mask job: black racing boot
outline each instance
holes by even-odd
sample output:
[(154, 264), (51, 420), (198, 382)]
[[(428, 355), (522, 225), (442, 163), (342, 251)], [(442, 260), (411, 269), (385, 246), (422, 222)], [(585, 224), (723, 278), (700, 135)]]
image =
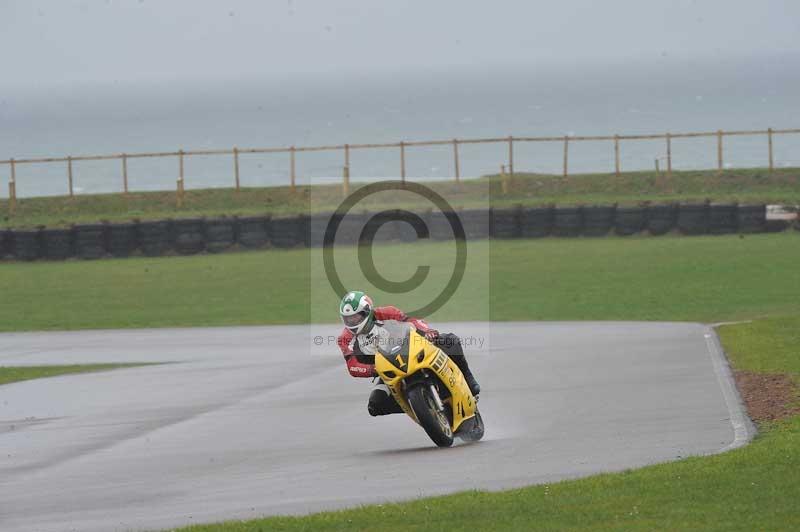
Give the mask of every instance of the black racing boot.
[(434, 344), (448, 354), (462, 372), (473, 396), (477, 397), (481, 389), (470, 369), (465, 356), (463, 350), (460, 340), (457, 336), (451, 333), (440, 334), (434, 342)]
[(470, 368), (466, 360), (465, 356), (461, 355), (462, 356), (453, 356), (452, 359), (459, 368), (464, 376), (464, 377), (473, 396), (477, 397), (481, 389)]
[(371, 416), (380, 416), (404, 412), (402, 408), (396, 401), (391, 394), (388, 388), (383, 384), (378, 384), (372, 391), (369, 397), (368, 404), (368, 411)]
[(468, 366), (462, 369), (465, 379), (471, 392), (473, 396), (477, 397), (481, 390), (480, 386), (471, 371)]

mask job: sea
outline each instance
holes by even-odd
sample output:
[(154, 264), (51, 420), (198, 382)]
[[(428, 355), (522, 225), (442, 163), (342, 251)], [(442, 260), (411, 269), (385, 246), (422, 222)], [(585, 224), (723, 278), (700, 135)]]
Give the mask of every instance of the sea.
[[(300, 78), (216, 79), (68, 83), (0, 89), (0, 160), (204, 149), (260, 148), (504, 137), (679, 133), (699, 131), (800, 128), (800, 57), (788, 54), (758, 57), (625, 63), (559, 65), (402, 72), (389, 76), (360, 72), (346, 76), (306, 75)], [(68, 189), (67, 166), (64, 162), (16, 165), (17, 195), (22, 197), (66, 194)], [(419, 181), (453, 179), (455, 171), (452, 146), (406, 147), (406, 178)], [(239, 161), (241, 186), (289, 185), (290, 154), (280, 154), (242, 154)], [(177, 157), (127, 160), (130, 190), (174, 190), (179, 171)], [(234, 186), (233, 156), (186, 156), (184, 172), (186, 189)], [(76, 194), (119, 192), (123, 187), (121, 161), (73, 162), (73, 186)], [(351, 181), (369, 181), (400, 177), (399, 148), (350, 150)], [(343, 151), (296, 153), (297, 184), (341, 182), (344, 163)], [(464, 144), (458, 148), (461, 178), (497, 173), (508, 161), (508, 144)], [(563, 142), (514, 144), (515, 172), (561, 173), (563, 161)], [(607, 141), (570, 142), (569, 169), (570, 173), (614, 171), (614, 143)], [(672, 144), (673, 169), (715, 168), (718, 162), (716, 138), (673, 139)], [(765, 167), (768, 161), (767, 136), (724, 138), (724, 167)], [(666, 155), (664, 140), (626, 140), (619, 146), (622, 170), (649, 170)], [(777, 167), (800, 167), (800, 134), (774, 136), (774, 162)], [(7, 197), (10, 165), (0, 163), (0, 197)]]

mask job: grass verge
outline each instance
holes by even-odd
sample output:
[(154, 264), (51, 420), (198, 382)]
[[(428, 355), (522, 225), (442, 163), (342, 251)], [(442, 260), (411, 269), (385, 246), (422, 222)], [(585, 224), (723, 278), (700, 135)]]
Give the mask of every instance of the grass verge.
[[(727, 170), (720, 175), (715, 171), (675, 171), (670, 179), (651, 172), (627, 172), (617, 176), (613, 174), (583, 174), (566, 177), (540, 174), (518, 173), (508, 183), (507, 193), (503, 193), (500, 175), (467, 180), (458, 185), (450, 182), (431, 182), (427, 184), (445, 197), (455, 207), (484, 208), (489, 204), (495, 206), (561, 204), (633, 204), (650, 202), (701, 201), (708, 199), (719, 202), (737, 201), (744, 203), (800, 203), (800, 169), (787, 168), (770, 171), (764, 169), (747, 169)], [(74, 223), (91, 223), (103, 220), (114, 221), (208, 216), (270, 214), (279, 216), (314, 211), (333, 211), (342, 199), (341, 186), (299, 186), (294, 193), (287, 187), (244, 188), (238, 192), (229, 188), (187, 190), (182, 208), (177, 208), (174, 191), (130, 193), (127, 198), (121, 194), (110, 194), (25, 198), (18, 200), (15, 216), (10, 216), (7, 199), (0, 199), (0, 227), (65, 226)], [(380, 197), (380, 204), (371, 205), (369, 199), (359, 204), (361, 208), (387, 208), (385, 197)], [(419, 208), (418, 203), (399, 198), (396, 207)]]
[[(460, 289), (446, 306), (428, 318), (437, 321), (478, 320), (682, 320), (710, 322), (800, 313), (800, 234), (793, 232), (749, 236), (515, 240), (472, 242), (468, 249), (468, 267)], [(337, 319), (336, 306), (340, 295), (333, 293), (322, 273), (312, 270), (311, 261), (319, 262), (318, 250), (304, 249), (185, 257), (0, 264), (0, 331), (185, 326), (209, 326), (332, 322)], [(390, 279), (407, 279), (419, 264), (430, 264), (429, 286), (441, 289), (452, 271), (452, 251), (444, 243), (423, 243), (374, 247), (377, 270)], [(353, 248), (336, 261), (346, 286), (360, 286), (363, 281)], [(378, 303), (391, 303), (407, 309), (416, 308), (422, 295), (416, 290), (410, 295), (372, 294)]]
[[(463, 290), (434, 319), (483, 319), (487, 296), (492, 319), (636, 319), (718, 321), (770, 316), (750, 323), (721, 327), (721, 340), (737, 370), (789, 374), (796, 382), (800, 375), (798, 332), (800, 328), (800, 247), (795, 233), (743, 237), (559, 239), (475, 243), (469, 250), (475, 265), (467, 271), (466, 288), (488, 277), (489, 291)], [(469, 492), (444, 497), (294, 518), (281, 517), (185, 528), (183, 532), (287, 530), (457, 530), (532, 529), (630, 530), (675, 529), (741, 530), (800, 529), (800, 513), (796, 508), (800, 487), (794, 472), (800, 470), (800, 416), (764, 424), (752, 445), (721, 455), (697, 457), (625, 472), (495, 493)], [(303, 323), (313, 318), (309, 304), (312, 293), (326, 290), (323, 279), (311, 280), (312, 249), (176, 258), (0, 265), (0, 327), (5, 330), (264, 323)], [(435, 253), (440, 244), (379, 246), (375, 254), (397, 278), (402, 278), (412, 252), (430, 261), (434, 283), (445, 260)], [(414, 302), (378, 294), (377, 298), (404, 306)], [(331, 294), (330, 320), (335, 319), (335, 294)]]
[(96, 372), (124, 368), (148, 365), (144, 363), (114, 363), (112, 364), (94, 364), (60, 365), (28, 366), (6, 367), (0, 365), (0, 385), (16, 382), (71, 374)]
[[(300, 517), (275, 517), (258, 520), (187, 527), (180, 532), (236, 532), (318, 530), (529, 530), (533, 529), (602, 531), (611, 530), (797, 530), (800, 526), (800, 513), (797, 508), (800, 486), (796, 473), (800, 468), (800, 415), (761, 426), (761, 432), (752, 444), (724, 454), (687, 459), (614, 474), (603, 474), (582, 479), (494, 493), (470, 492), (397, 504), (388, 504)], [(734, 366), (739, 370), (788, 372), (796, 381), (800, 376), (800, 359), (797, 340), (800, 316), (760, 320), (751, 324), (725, 326), (720, 329), (721, 338)]]

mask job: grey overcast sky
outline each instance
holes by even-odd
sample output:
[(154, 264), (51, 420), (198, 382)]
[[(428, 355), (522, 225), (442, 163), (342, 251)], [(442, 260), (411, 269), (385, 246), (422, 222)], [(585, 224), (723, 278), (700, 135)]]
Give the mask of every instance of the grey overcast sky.
[(670, 57), (725, 56), (800, 53), (800, 3), (796, 0), (564, 0), (560, 1), (410, 0), (395, 2), (371, 0), (218, 0), (1, 0), (0, 5), (0, 87), (40, 87), (88, 82), (153, 82), (179, 80), (264, 78), (291, 79), (295, 76), (333, 72), (390, 73), (467, 66), (481, 68), (533, 65), (638, 61)]

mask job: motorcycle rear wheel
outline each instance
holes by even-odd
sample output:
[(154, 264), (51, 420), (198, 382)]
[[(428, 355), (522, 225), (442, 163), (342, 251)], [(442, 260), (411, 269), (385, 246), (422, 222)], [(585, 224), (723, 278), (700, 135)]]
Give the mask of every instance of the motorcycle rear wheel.
[(407, 395), (407, 399), (417, 418), (420, 424), (431, 439), (438, 447), (449, 447), (453, 445), (454, 437), (449, 420), (445, 413), (438, 410), (430, 388), (426, 385), (418, 385), (408, 390)]

